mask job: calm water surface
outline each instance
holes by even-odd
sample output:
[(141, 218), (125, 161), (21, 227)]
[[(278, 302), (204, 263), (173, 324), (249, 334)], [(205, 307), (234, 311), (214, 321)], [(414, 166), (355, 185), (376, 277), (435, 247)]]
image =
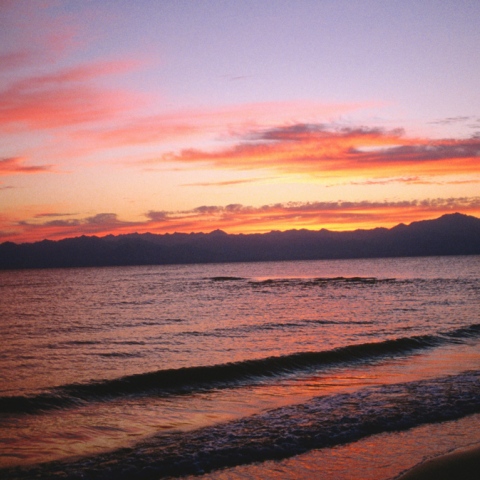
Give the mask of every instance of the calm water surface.
[[(479, 430), (480, 394), (480, 256), (233, 264), (12, 271), (0, 272), (0, 468), (0, 476), (7, 478), (106, 478), (159, 478), (171, 475), (201, 474), (210, 478), (311, 478), (313, 470), (318, 478), (363, 478), (351, 473), (360, 469), (366, 479), (390, 479), (422, 458), (480, 441)], [(378, 454), (385, 442), (394, 445), (395, 460)]]

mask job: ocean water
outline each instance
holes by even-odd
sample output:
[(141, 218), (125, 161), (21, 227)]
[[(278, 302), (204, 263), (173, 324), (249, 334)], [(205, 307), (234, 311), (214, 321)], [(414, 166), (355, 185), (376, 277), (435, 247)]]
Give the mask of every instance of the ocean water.
[(390, 479), (428, 457), (480, 441), (480, 256), (352, 260), (10, 271), (0, 272), (0, 478), (151, 479), (185, 476), (192, 478), (245, 479), (249, 478)]

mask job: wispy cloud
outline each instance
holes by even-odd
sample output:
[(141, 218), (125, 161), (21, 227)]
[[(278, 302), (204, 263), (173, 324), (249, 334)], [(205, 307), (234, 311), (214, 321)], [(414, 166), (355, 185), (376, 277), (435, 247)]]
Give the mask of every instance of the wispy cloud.
[(430, 124), (439, 125), (448, 125), (461, 123), (470, 122), (475, 120), (475, 117), (471, 116), (456, 116), (454, 117), (448, 117), (441, 119), (436, 120), (429, 122)]
[(0, 55), (0, 68), (4, 71), (17, 68), (33, 62), (35, 58), (35, 56), (32, 51), (26, 49), (24, 50), (18, 50), (10, 52), (2, 53)]
[(25, 164), (25, 159), (18, 157), (11, 157), (9, 158), (4, 158), (0, 159), (0, 175), (30, 174), (41, 173), (53, 170), (51, 165), (29, 165)]
[[(293, 202), (272, 204), (255, 207), (240, 204), (218, 205), (203, 205), (190, 210), (178, 211), (150, 211), (145, 213), (145, 219), (136, 222), (120, 220), (115, 213), (103, 213), (82, 218), (64, 218), (74, 214), (65, 213), (49, 213), (37, 214), (33, 219), (6, 223), (0, 226), (4, 232), (2, 240), (31, 241), (47, 238), (56, 239), (81, 235), (100, 235), (139, 232), (170, 233), (177, 232), (207, 232), (217, 229), (222, 229), (230, 233), (267, 232), (273, 230), (286, 230), (297, 228), (343, 230), (351, 230), (359, 228), (372, 228), (380, 226), (391, 227), (399, 223), (404, 223), (431, 218), (447, 213), (460, 212), (480, 216), (480, 197), (458, 197), (415, 200), (377, 202), (373, 201), (301, 202)], [(54, 218), (53, 220), (41, 221), (46, 218)]]
[(430, 177), (430, 178), (418, 176), (407, 176), (405, 177), (397, 177), (373, 178), (361, 181), (353, 181), (326, 185), (326, 187), (336, 187), (340, 185), (365, 186), (378, 185), (401, 184), (426, 185), (448, 185), (475, 184), (480, 183), (480, 177), (471, 176), (471, 178), (450, 180), (439, 180), (438, 177)]
[(264, 128), (277, 122), (286, 122), (293, 117), (308, 118), (322, 118), (337, 117), (343, 114), (371, 106), (370, 104), (328, 104), (315, 102), (295, 101), (251, 103), (214, 108), (194, 108), (162, 113), (154, 115), (131, 118), (125, 122), (119, 122), (115, 125), (108, 125), (101, 128), (94, 128), (79, 129), (75, 136), (79, 138), (86, 138), (93, 139), (98, 146), (110, 147), (139, 145), (150, 144), (179, 139), (183, 141), (189, 137), (219, 141), (233, 141), (236, 136), (245, 134), (255, 128)]
[(34, 218), (51, 218), (62, 217), (76, 215), (78, 214), (70, 213), (53, 213), (47, 212), (49, 213), (39, 213), (35, 215), (34, 214)]
[(105, 61), (92, 63), (60, 70), (55, 73), (37, 76), (32, 76), (14, 81), (0, 92), (0, 129), (10, 132), (15, 131), (27, 131), (31, 129), (41, 130), (101, 121), (107, 118), (112, 119), (115, 115), (138, 104), (139, 97), (127, 92), (116, 90), (106, 90), (95, 84), (95, 80), (104, 75), (111, 75), (124, 72), (134, 68), (134, 62)]
[(206, 182), (190, 183), (180, 185), (182, 186), (192, 186), (209, 187), (213, 187), (220, 186), (218, 187), (237, 185), (245, 184), (250, 183), (254, 183), (271, 180), (276, 177), (261, 177), (257, 178), (252, 178), (235, 180), (231, 180), (212, 182)]
[(354, 181), (346, 183), (349, 185), (386, 185), (394, 183), (417, 184), (431, 183), (423, 180), (418, 176), (411, 177), (404, 177), (382, 178), (370, 179), (363, 181)]

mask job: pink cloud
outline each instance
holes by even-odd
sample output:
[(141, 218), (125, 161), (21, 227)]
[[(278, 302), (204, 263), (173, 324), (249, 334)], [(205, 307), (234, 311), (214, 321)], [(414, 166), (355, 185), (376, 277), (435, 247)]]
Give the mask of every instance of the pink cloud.
[(22, 158), (15, 157), (6, 158), (0, 159), (0, 175), (28, 174), (43, 173), (51, 170), (53, 166), (49, 165), (25, 165), (25, 160)]
[(101, 129), (87, 129), (78, 131), (76, 137), (93, 138), (99, 146), (139, 145), (198, 136), (228, 140), (253, 129), (282, 122), (287, 122), (294, 118), (320, 118), (336, 117), (345, 113), (371, 106), (371, 104), (323, 104), (314, 102), (296, 101), (287, 102), (263, 102), (239, 105), (233, 105), (215, 109), (207, 108), (195, 108), (137, 118), (116, 126), (108, 126)]
[(38, 76), (33, 76), (12, 82), (7, 88), (0, 92), (0, 128), (9, 131), (19, 131), (35, 129), (47, 129), (98, 121), (108, 118), (112, 118), (121, 112), (138, 105), (139, 96), (120, 91), (107, 91), (95, 85), (93, 81), (103, 75), (110, 75), (127, 71), (135, 66), (134, 62), (97, 62), (61, 70), (53, 74)]
[(156, 117), (144, 118), (116, 127), (109, 127), (101, 129), (79, 131), (73, 136), (78, 139), (84, 137), (95, 140), (95, 144), (100, 148), (105, 147), (111, 147), (141, 145), (166, 141), (174, 139), (184, 138), (198, 133), (198, 127), (192, 124), (184, 123), (177, 124), (168, 122), (160, 116)]

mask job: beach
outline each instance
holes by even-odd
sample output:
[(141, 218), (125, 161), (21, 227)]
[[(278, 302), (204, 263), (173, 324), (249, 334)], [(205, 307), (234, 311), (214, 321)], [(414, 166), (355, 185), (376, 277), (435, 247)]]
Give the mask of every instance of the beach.
[(470, 448), (462, 449), (428, 460), (416, 466), (399, 477), (398, 480), (476, 480), (480, 479), (480, 444)]

